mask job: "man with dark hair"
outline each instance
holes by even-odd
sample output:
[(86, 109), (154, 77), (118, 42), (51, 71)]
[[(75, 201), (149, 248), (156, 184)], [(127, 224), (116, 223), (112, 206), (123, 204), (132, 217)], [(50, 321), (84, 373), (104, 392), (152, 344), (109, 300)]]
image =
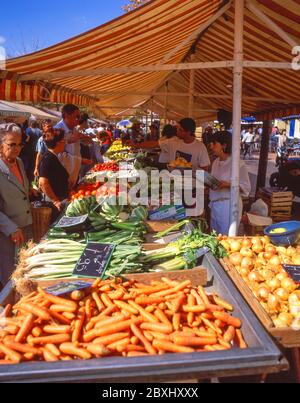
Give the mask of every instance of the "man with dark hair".
[(193, 164), (193, 169), (203, 168), (201, 169), (207, 170), (210, 165), (210, 161), (207, 150), (204, 144), (200, 141), (195, 138), (196, 127), (196, 123), (193, 119), (189, 118), (185, 118), (180, 121), (177, 126), (177, 137), (182, 141), (173, 143), (170, 150), (170, 162), (176, 159), (177, 155), (183, 158), (188, 162)]
[(53, 128), (60, 129), (64, 130), (65, 134), (66, 145), (65, 148), (68, 153), (75, 156), (80, 157), (80, 141), (83, 136), (75, 127), (79, 125), (80, 117), (81, 117), (79, 108), (75, 105), (71, 104), (65, 104), (62, 110), (62, 120)]

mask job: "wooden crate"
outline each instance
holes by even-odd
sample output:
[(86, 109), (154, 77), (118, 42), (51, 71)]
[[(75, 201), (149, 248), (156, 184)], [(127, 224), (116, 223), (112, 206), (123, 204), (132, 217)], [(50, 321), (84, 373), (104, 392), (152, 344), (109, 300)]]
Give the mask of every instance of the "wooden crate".
[(161, 232), (167, 230), (176, 224), (179, 221), (174, 220), (158, 221), (152, 221), (148, 220), (147, 222), (146, 220), (146, 226), (149, 233), (154, 233)]
[(220, 259), (221, 264), (229, 276), (235, 284), (245, 299), (266, 329), (272, 336), (276, 338), (280, 345), (286, 348), (293, 348), (300, 347), (300, 331), (293, 330), (292, 328), (276, 328), (271, 318), (254, 295), (251, 290), (248, 286), (235, 268), (230, 262), (228, 258)]
[(257, 197), (262, 199), (269, 207), (269, 214), (275, 223), (277, 222), (286, 221), (290, 220), (292, 213), (293, 197), (293, 193), (289, 191), (280, 191), (274, 188), (261, 188), (258, 192)]

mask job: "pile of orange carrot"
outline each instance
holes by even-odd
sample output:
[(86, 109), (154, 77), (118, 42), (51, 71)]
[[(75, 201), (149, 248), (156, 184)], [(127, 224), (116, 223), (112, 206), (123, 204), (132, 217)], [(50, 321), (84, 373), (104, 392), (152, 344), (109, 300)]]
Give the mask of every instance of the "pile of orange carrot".
[(42, 288), (21, 299), (15, 306), (7, 305), (0, 315), (0, 364), (14, 364), (30, 361), (49, 361), (98, 358), (106, 356), (118, 356), (133, 357), (171, 353), (190, 353), (194, 352), (228, 350), (234, 347), (247, 348), (241, 330), (242, 323), (239, 318), (234, 317), (230, 314), (234, 309), (231, 305), (214, 294), (208, 295), (202, 287), (192, 287), (190, 280), (182, 282), (171, 281), (167, 277), (147, 285), (133, 281), (122, 282), (122, 280), (97, 280), (84, 291), (75, 291), (65, 298), (49, 295)]

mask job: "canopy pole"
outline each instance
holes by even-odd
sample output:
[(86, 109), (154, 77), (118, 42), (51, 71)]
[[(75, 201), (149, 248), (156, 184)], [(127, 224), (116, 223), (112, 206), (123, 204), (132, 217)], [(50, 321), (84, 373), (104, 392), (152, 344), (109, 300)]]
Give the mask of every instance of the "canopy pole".
[(168, 124), (167, 123), (168, 111), (168, 80), (165, 84), (165, 96), (164, 113), (164, 125)]
[[(194, 100), (195, 82), (195, 70), (190, 70), (190, 74), (189, 93), (189, 107), (188, 116), (191, 118), (195, 117), (194, 116)], [(191, 54), (191, 62), (194, 62), (195, 58), (195, 53)]]
[(270, 136), (272, 121), (268, 120), (265, 120), (263, 126), (263, 132), (261, 142), (261, 147), (258, 174), (256, 193), (261, 187), (265, 187), (266, 183), (266, 181), (268, 162), (269, 148)]
[(234, 45), (234, 68), (233, 73), (234, 77), (233, 92), (233, 130), (232, 153), (231, 189), (230, 223), (229, 236), (237, 236), (239, 227), (239, 211), (240, 189), (240, 139), (241, 127), (242, 105), (243, 66), (243, 50), (244, 20), (245, 0), (235, 0), (235, 22)]

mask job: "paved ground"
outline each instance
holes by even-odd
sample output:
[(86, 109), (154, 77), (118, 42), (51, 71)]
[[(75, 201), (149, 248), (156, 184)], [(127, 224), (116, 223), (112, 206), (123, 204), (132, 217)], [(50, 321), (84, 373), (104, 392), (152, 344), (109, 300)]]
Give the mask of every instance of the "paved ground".
[[(259, 161), (259, 155), (258, 153), (254, 153), (251, 159), (246, 159), (245, 162), (247, 166), (249, 173), (252, 189), (251, 196), (255, 196), (258, 171)], [(271, 174), (277, 171), (277, 169), (275, 165), (275, 161), (276, 155), (274, 154), (269, 154), (269, 160), (268, 165), (267, 176), (266, 187), (269, 187), (269, 181)]]

